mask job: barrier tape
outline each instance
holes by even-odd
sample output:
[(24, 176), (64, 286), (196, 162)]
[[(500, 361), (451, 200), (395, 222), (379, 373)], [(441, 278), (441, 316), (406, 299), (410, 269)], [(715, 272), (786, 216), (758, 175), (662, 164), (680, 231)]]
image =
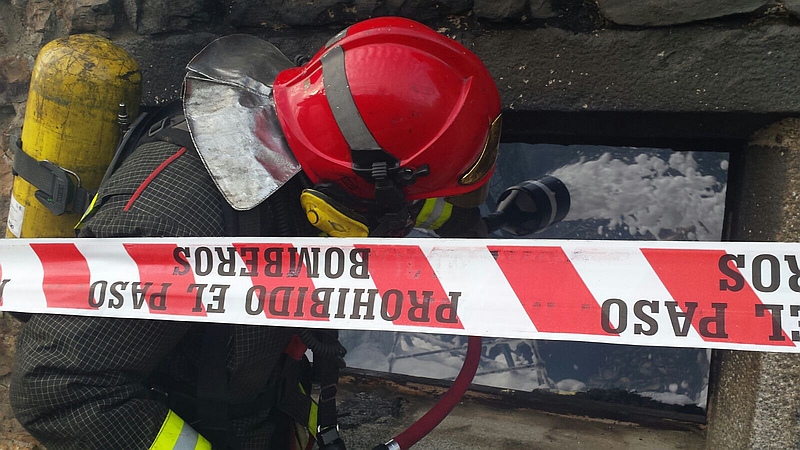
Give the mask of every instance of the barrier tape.
[(273, 238), (133, 238), (129, 239), (12, 239), (0, 241), (0, 311), (338, 329), (397, 331), (598, 342), (652, 346), (693, 347), (798, 353), (800, 338), (800, 244), (780, 243), (510, 240)]

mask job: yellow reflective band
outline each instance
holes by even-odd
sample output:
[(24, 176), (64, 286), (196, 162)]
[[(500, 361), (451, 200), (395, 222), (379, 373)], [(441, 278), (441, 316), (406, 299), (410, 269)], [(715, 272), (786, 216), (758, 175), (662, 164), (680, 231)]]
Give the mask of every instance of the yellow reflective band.
[(170, 410), (167, 415), (157, 436), (149, 450), (211, 450), (211, 444), (202, 436), (197, 433), (190, 425), (186, 424), (182, 418)]
[(98, 194), (95, 194), (89, 206), (73, 229), (78, 230), (84, 225), (85, 220), (87, 220), (90, 216), (94, 214), (98, 198)]
[(307, 429), (300, 423), (294, 422), (294, 439), (293, 446), (290, 448), (293, 450), (307, 450), (310, 446), (311, 441), (312, 443), (312, 437), (309, 433)]
[[(308, 418), (306, 426), (309, 433), (316, 439), (317, 427), (318, 406), (316, 402), (312, 397), (311, 399), (311, 404)], [(302, 393), (308, 395), (301, 383), (298, 383), (300, 389)]]
[(423, 207), (416, 220), (416, 227), (431, 230), (435, 230), (439, 228), (451, 217), (453, 205), (448, 202), (443, 198), (431, 198), (425, 200)]
[(193, 450), (212, 450), (212, 447), (210, 442), (201, 435), (198, 434), (198, 438)]
[(311, 435), (316, 439), (316, 435), (318, 426), (317, 424), (318, 414), (318, 406), (316, 402), (312, 400), (309, 414), (308, 423), (308, 430)]

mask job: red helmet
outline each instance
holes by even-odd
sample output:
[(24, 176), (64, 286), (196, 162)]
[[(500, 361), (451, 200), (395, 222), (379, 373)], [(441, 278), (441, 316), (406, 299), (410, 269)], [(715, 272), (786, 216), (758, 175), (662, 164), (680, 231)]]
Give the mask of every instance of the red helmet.
[(278, 116), (290, 149), (313, 183), (334, 182), (361, 199), (375, 198), (375, 175), (382, 165), (401, 187), (407, 200), (461, 195), (484, 187), (494, 170), (500, 131), (500, 98), (492, 77), (477, 56), (458, 43), (415, 21), (394, 17), (384, 17), (364, 21), (347, 28), (332, 39), (305, 65), (280, 72), (274, 82), (274, 97)]

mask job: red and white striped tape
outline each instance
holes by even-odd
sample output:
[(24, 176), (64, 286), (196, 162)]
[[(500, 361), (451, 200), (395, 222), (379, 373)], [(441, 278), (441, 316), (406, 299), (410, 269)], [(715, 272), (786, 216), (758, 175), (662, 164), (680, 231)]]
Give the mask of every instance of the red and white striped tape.
[(406, 331), (518, 338), (570, 340), (654, 346), (695, 347), (787, 352), (797, 352), (800, 339), (800, 244), (778, 243), (506, 240), (263, 238), (166, 238), (162, 239), (114, 239), (2, 240), (0, 246), (0, 310), (21, 312), (363, 330)]

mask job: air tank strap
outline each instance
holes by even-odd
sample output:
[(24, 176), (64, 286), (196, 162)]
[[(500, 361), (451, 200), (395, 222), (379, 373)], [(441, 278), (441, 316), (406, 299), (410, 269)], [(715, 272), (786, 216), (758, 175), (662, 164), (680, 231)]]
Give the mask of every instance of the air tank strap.
[(50, 162), (46, 160), (39, 161), (27, 154), (23, 149), (18, 135), (12, 135), (9, 144), (14, 153), (12, 170), (14, 175), (20, 176), (36, 188), (35, 197), (56, 216), (66, 213), (83, 212), (94, 194), (81, 187), (80, 177), (75, 173)]

